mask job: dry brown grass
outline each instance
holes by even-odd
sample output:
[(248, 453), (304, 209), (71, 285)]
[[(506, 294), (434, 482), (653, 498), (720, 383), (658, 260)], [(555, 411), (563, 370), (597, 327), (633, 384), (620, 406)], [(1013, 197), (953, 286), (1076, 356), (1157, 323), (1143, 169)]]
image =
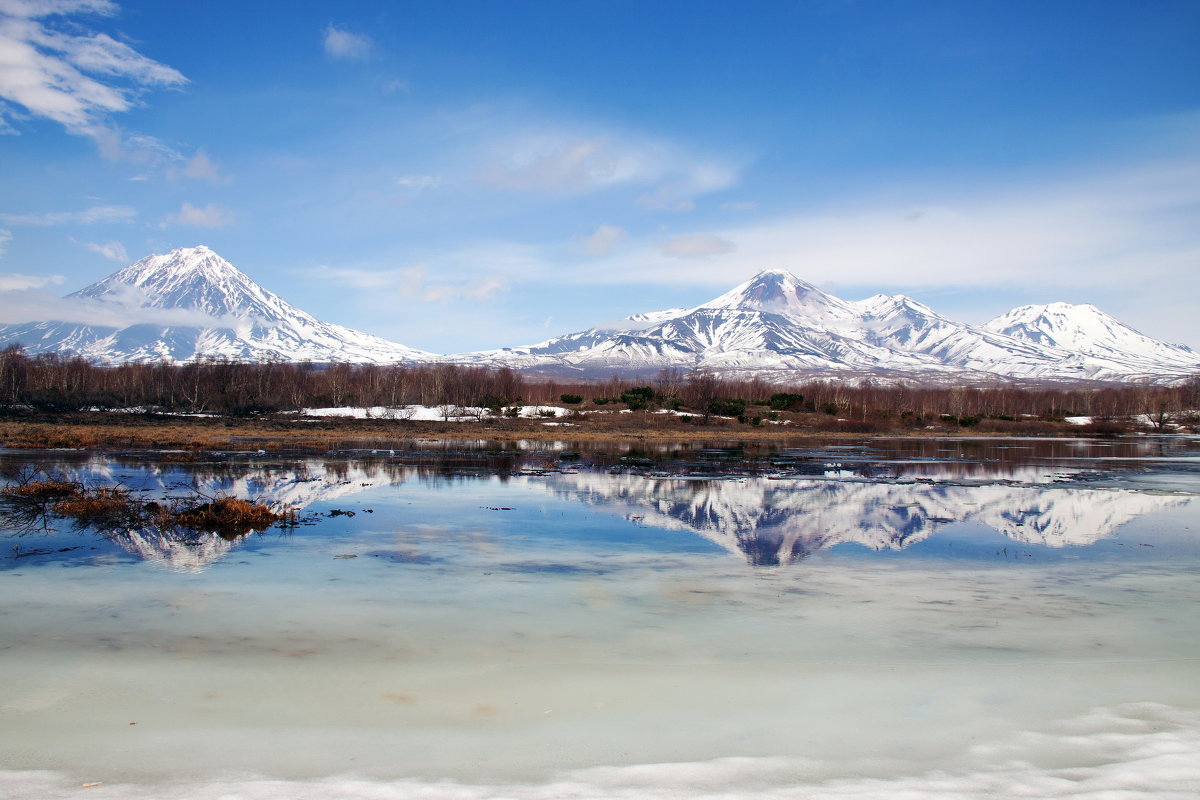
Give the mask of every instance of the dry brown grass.
[(221, 533), (236, 532), (240, 534), (250, 530), (261, 531), (284, 519), (284, 515), (274, 512), (267, 506), (240, 499), (229, 497), (221, 497), (206, 503), (180, 508), (171, 513), (170, 520), (172, 525), (193, 530), (215, 531)]
[(427, 438), (504, 441), (527, 439), (547, 441), (566, 440), (583, 444), (622, 441), (687, 441), (740, 440), (784, 443), (809, 437), (850, 436), (877, 433), (923, 436), (944, 434), (984, 436), (989, 435), (1071, 433), (1071, 425), (1028, 425), (990, 424), (963, 429), (956, 425), (916, 430), (880, 421), (853, 424), (820, 414), (786, 414), (789, 425), (770, 424), (753, 425), (717, 418), (684, 422), (677, 416), (650, 413), (581, 415), (559, 419), (572, 425), (543, 425), (543, 420), (502, 418), (476, 422), (436, 422), (338, 418), (304, 419), (289, 415), (249, 418), (197, 418), (87, 413), (77, 413), (51, 419), (0, 419), (0, 444), (10, 448), (149, 449), (197, 452), (217, 450), (248, 451), (258, 450), (321, 453), (331, 450), (367, 447), (395, 447)]
[(82, 526), (92, 526), (107, 532), (149, 527), (164, 530), (211, 531), (226, 536), (239, 536), (254, 531), (262, 531), (274, 524), (289, 519), (288, 515), (277, 513), (266, 505), (232, 497), (179, 500), (164, 503), (142, 500), (121, 487), (86, 487), (79, 483), (50, 478), (38, 480), (28, 480), (0, 489), (0, 514), (16, 526), (56, 516), (69, 519)]
[(42, 480), (33, 480), (9, 486), (0, 492), (6, 499), (39, 503), (57, 501), (78, 495), (82, 488), (79, 483), (57, 479), (44, 479)]
[(131, 498), (128, 491), (115, 488), (105, 488), (85, 489), (81, 488), (77, 493), (54, 504), (50, 509), (56, 514), (73, 519), (83, 524), (100, 525), (116, 525), (135, 521), (141, 514), (140, 504)]

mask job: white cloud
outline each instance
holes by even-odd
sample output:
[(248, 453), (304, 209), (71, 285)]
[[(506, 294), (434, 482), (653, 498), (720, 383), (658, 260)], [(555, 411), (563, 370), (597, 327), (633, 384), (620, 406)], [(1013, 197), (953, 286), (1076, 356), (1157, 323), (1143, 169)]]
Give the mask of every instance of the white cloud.
[(99, 254), (105, 258), (111, 260), (121, 263), (128, 263), (129, 259), (124, 247), (120, 242), (114, 241), (110, 241), (105, 243), (96, 243), (88, 242), (84, 245), (90, 250)]
[(717, 236), (709, 234), (692, 234), (679, 236), (671, 239), (664, 243), (660, 249), (661, 254), (672, 258), (687, 259), (702, 259), (731, 252), (736, 248), (732, 242)]
[(474, 299), (479, 300), (488, 299), (498, 292), (508, 289), (507, 282), (497, 277), (488, 277), (461, 284), (438, 284), (426, 285), (421, 292), (421, 299), (430, 302), (445, 302), (461, 299)]
[[(416, 271), (409, 269), (376, 269), (345, 267), (332, 267), (323, 265), (306, 271), (321, 280), (360, 289), (378, 289), (406, 287), (413, 282)], [(415, 280), (419, 283), (421, 277), (417, 276)], [(410, 293), (406, 288), (405, 293)]]
[(38, 214), (0, 214), (0, 222), (11, 225), (43, 227), (70, 224), (97, 224), (128, 223), (134, 221), (137, 215), (134, 209), (123, 206), (95, 206), (84, 210), (73, 212), (49, 212)]
[(191, 158), (184, 160), (181, 166), (175, 167), (167, 172), (168, 177), (180, 177), (202, 180), (215, 184), (227, 184), (232, 182), (231, 178), (221, 173), (217, 165), (203, 148), (195, 152)]
[(584, 270), (562, 270), (575, 281), (619, 282), (676, 282), (682, 269), (674, 259), (687, 253), (708, 254), (703, 242), (724, 241), (738, 246), (718, 261), (687, 266), (690, 281), (719, 287), (768, 267), (787, 269), (816, 284), (834, 282), (843, 287), (899, 286), (918, 289), (1010, 287), (1017, 284), (1068, 287), (1173, 285), (1184, 275), (1200, 271), (1200, 228), (1195, 225), (1194, 209), (1200, 206), (1200, 157), (1144, 164), (1032, 184), (929, 188), (891, 191), (894, 201), (873, 199), (815, 211), (780, 215), (764, 221), (680, 237), (659, 247), (646, 243)]
[(4, 256), (7, 251), (7, 248), (12, 239), (11, 231), (3, 229), (0, 229), (0, 259)]
[(136, 105), (140, 93), (149, 87), (172, 87), (184, 85), (188, 80), (176, 70), (146, 57), (108, 35), (56, 19), (66, 15), (83, 13), (116, 14), (115, 4), (101, 0), (6, 0), (0, 7), (0, 98), (32, 115), (57, 122), (71, 132), (101, 138), (110, 130), (105, 120)]
[(55, 321), (86, 324), (101, 327), (123, 328), (135, 324), (150, 324), (168, 326), (218, 327), (237, 327), (246, 321), (230, 317), (215, 317), (191, 309), (163, 309), (143, 306), (149, 300), (135, 287), (128, 287), (122, 294), (109, 296), (104, 300), (75, 297), (59, 297), (40, 290), (43, 286), (64, 282), (62, 277), (9, 276), (13, 281), (6, 281), (0, 275), (0, 324), (22, 324), (45, 321)]
[(178, 213), (169, 215), (164, 220), (164, 224), (172, 224), (211, 228), (222, 228), (233, 224), (234, 218), (232, 212), (211, 204), (200, 208), (184, 201)]
[(627, 231), (619, 227), (606, 224), (600, 224), (593, 233), (581, 240), (581, 245), (584, 251), (593, 255), (606, 255), (613, 251), (617, 245), (629, 237)]
[(415, 193), (418, 193), (428, 189), (436, 188), (441, 185), (442, 180), (441, 176), (431, 175), (406, 175), (396, 178), (396, 184)]
[(0, 274), (0, 291), (23, 291), (42, 288), (47, 286), (60, 284), (65, 281), (65, 277), (60, 275), (52, 275), (42, 276), (13, 273)]
[(693, 206), (695, 197), (729, 187), (738, 181), (738, 170), (722, 160), (693, 153), (676, 143), (644, 136), (600, 129), (592, 126), (554, 130), (552, 125), (546, 125), (536, 132), (522, 131), (501, 137), (491, 145), (477, 174), (480, 183), (499, 190), (573, 195), (626, 186), (644, 187), (640, 202), (650, 208), (688, 210)]
[(366, 35), (356, 34), (333, 25), (328, 25), (323, 32), (323, 44), (325, 53), (331, 58), (349, 60), (359, 60), (366, 59), (370, 54), (373, 47), (373, 41)]
[(445, 302), (463, 299), (486, 299), (503, 290), (507, 290), (508, 282), (498, 275), (485, 275), (454, 283), (431, 283), (428, 279), (429, 269), (423, 266), (416, 267), (378, 269), (359, 267), (339, 267), (321, 266), (306, 272), (325, 280), (331, 280), (340, 285), (350, 286), (356, 289), (371, 290), (377, 294), (382, 290), (389, 290), (406, 297), (412, 297), (428, 302)]

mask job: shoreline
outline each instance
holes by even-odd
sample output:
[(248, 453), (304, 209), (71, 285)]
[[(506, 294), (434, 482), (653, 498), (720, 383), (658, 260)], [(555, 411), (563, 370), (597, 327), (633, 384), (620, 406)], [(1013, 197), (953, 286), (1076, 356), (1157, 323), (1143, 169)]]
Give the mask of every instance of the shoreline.
[(166, 449), (195, 451), (216, 450), (278, 450), (322, 452), (358, 446), (396, 444), (435, 439), (513, 442), (522, 440), (565, 441), (600, 444), (627, 441), (665, 441), (698, 442), (717, 440), (737, 440), (760, 443), (868, 436), (931, 438), (948, 436), (978, 438), (1011, 436), (1086, 437), (1098, 435), (1071, 424), (1040, 421), (1007, 426), (1002, 429), (945, 425), (921, 429), (852, 424), (842, 431), (831, 425), (781, 424), (751, 425), (715, 418), (706, 423), (683, 424), (677, 418), (650, 414), (601, 419), (592, 418), (549, 424), (534, 419), (493, 419), (484, 421), (442, 422), (277, 415), (257, 417), (194, 417), (106, 412), (73, 412), (0, 417), (0, 447), (15, 449)]

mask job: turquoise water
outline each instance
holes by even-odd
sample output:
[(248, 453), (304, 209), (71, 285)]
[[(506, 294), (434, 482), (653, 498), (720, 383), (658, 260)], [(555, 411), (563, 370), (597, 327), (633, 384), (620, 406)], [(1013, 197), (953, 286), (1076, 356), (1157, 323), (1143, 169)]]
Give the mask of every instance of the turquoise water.
[(568, 444), (490, 450), (436, 442), (405, 451), (336, 453), (320, 459), (217, 454), (184, 464), (153, 454), (4, 454), (0, 463), (10, 476), (44, 473), (141, 490), (146, 497), (232, 493), (299, 509), (303, 525), (237, 537), (87, 530), (51, 518), (6, 529), (0, 563), (0, 797), (66, 797), (88, 782), (88, 797), (518, 797), (1003, 797), (1193, 796), (1200, 787), (1200, 591), (1197, 587), (1200, 451), (1185, 439), (1126, 442), (891, 440), (819, 443), (796, 450), (674, 446), (592, 452)]

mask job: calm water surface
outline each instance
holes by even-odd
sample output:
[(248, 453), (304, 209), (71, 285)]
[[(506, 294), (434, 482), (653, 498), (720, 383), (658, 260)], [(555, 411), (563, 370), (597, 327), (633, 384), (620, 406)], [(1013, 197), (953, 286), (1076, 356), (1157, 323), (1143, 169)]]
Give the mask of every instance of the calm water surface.
[(1130, 440), (839, 440), (791, 450), (720, 445), (582, 449), (569, 443), (492, 446), (431, 441), (407, 450), (334, 452), (323, 458), (221, 454), (184, 462), (178, 454), (0, 453), (0, 467), (11, 480), (38, 470), (98, 485), (123, 485), (150, 497), (234, 494), (299, 509), (302, 525), (241, 536), (82, 529), (55, 519), (9, 520), (0, 549), (0, 797), (71, 797), (86, 789), (89, 798), (492, 798), (1195, 797), (1200, 788), (1200, 441), (1165, 437)]

